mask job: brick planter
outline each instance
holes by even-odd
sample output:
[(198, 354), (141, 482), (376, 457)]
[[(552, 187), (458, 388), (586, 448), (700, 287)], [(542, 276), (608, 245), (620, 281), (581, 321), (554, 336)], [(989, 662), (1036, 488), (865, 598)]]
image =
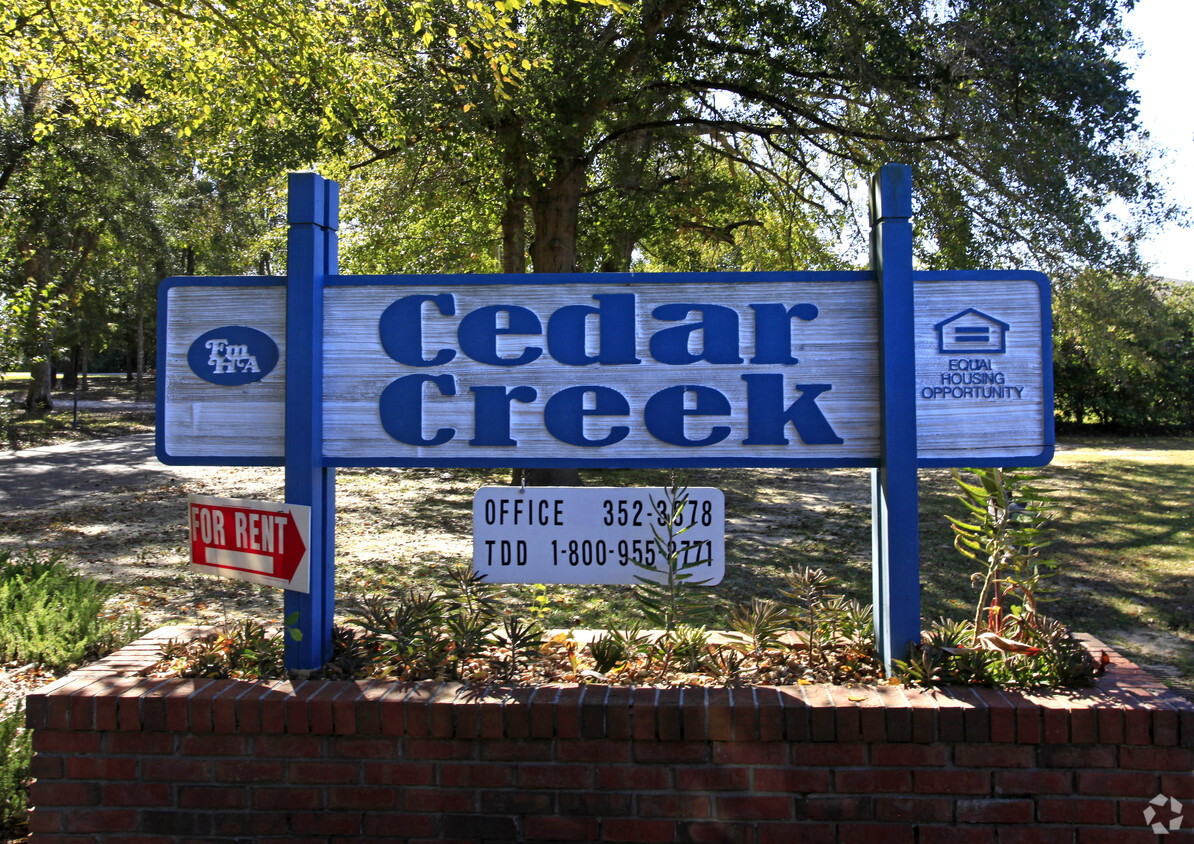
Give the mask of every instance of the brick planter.
[[(310, 681), (300, 683), (145, 679), (138, 674), (155, 660), (160, 641), (192, 633), (190, 628), (163, 628), (104, 660), (27, 696), (35, 752), (30, 825), (35, 841), (341, 840), (849, 842), (1150, 842), (1159, 840), (1144, 821), (1149, 799), (1160, 793), (1184, 802), (1186, 828), (1194, 827), (1194, 705), (1161, 686), (1132, 664), (1116, 657), (1097, 689), (1048, 696), (959, 687), (931, 693), (893, 687), (851, 689), (828, 686), (666, 689), (565, 686), (484, 689), (456, 684)], [(1167, 803), (1153, 818), (1166, 823), (1173, 816)], [(1162, 842), (1190, 836), (1184, 828)]]

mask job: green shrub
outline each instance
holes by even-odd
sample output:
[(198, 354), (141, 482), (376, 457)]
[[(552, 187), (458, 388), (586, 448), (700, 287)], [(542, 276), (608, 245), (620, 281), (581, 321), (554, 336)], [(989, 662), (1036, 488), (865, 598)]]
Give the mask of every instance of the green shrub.
[[(24, 708), (22, 704), (6, 715), (0, 716), (0, 840), (15, 840), (21, 838), (26, 819), (28, 782), (30, 778), (31, 748), (31, 734), (23, 728)], [(4, 709), (5, 700), (0, 699), (0, 712)]]
[(0, 660), (37, 663), (57, 671), (100, 657), (141, 633), (141, 620), (136, 612), (118, 619), (104, 617), (103, 606), (112, 593), (110, 588), (71, 569), (60, 554), (40, 554), (28, 548), (17, 558), (8, 551), (0, 551)]

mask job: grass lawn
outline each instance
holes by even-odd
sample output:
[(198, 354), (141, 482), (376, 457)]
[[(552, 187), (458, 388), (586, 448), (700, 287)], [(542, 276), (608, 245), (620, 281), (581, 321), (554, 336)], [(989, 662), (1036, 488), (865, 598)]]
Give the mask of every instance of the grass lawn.
[[(26, 412), (23, 399), (31, 381), (27, 373), (0, 373), (0, 448), (11, 450), (34, 447), (56, 443), (117, 436), (138, 432), (153, 432), (153, 414), (142, 411), (127, 411), (80, 409), (75, 417), (73, 391), (56, 391), (51, 394), (56, 406), (53, 410), (38, 408)], [(137, 400), (138, 392), (136, 382), (127, 380), (123, 374), (90, 375), (88, 389), (78, 391), (79, 402), (131, 402)], [(154, 399), (154, 377), (150, 375), (141, 381), (139, 401), (151, 403)]]

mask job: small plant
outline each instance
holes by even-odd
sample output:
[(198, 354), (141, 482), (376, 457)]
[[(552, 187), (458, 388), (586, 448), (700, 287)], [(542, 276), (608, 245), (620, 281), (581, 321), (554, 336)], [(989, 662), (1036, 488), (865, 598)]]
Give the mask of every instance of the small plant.
[(810, 662), (826, 662), (826, 649), (832, 642), (833, 620), (826, 602), (832, 597), (829, 591), (835, 584), (831, 577), (822, 570), (806, 567), (789, 572), (785, 577), (786, 587), (780, 590), (783, 597), (787, 599), (787, 616), (792, 625), (805, 631)]
[(606, 633), (590, 642), (589, 647), (590, 654), (594, 661), (595, 670), (606, 675), (619, 665), (627, 662), (630, 658), (631, 654), (624, 641)]
[(756, 660), (760, 659), (764, 651), (782, 647), (782, 636), (788, 626), (788, 619), (781, 606), (770, 600), (752, 597), (749, 609), (739, 605), (734, 607), (732, 613), (731, 628), (744, 639), (737, 646)]
[(97, 658), (144, 633), (139, 613), (114, 618), (104, 612), (104, 605), (112, 595), (110, 588), (73, 570), (61, 554), (40, 554), (30, 547), (21, 556), (15, 557), (8, 551), (0, 551), (0, 660), (38, 663), (57, 671)]
[(686, 486), (681, 488), (673, 477), (671, 486), (664, 488), (664, 498), (659, 501), (652, 500), (658, 515), (657, 522), (662, 531), (653, 525), (654, 541), (658, 558), (664, 560), (662, 569), (643, 562), (635, 562), (636, 566), (650, 574), (634, 576), (638, 584), (635, 594), (646, 618), (668, 634), (684, 621), (697, 624), (710, 613), (707, 595), (695, 593), (693, 587), (705, 585), (708, 580), (696, 580), (696, 571), (708, 565), (709, 559), (698, 554), (690, 554), (691, 548), (682, 553), (677, 538), (690, 528), (683, 526), (685, 508), (689, 500)]
[(524, 621), (514, 616), (507, 616), (494, 635), (499, 645), (506, 653), (506, 658), (502, 661), (501, 674), (504, 680), (511, 680), (516, 677), (523, 662), (537, 655), (543, 644), (545, 630), (534, 620)]
[[(21, 840), (26, 819), (28, 787), (31, 775), (31, 734), (23, 728), (24, 708), (22, 703), (0, 717), (0, 836), (5, 840)], [(0, 713), (6, 709), (7, 700), (0, 699)]]
[(180, 676), (214, 679), (242, 678), (249, 679), (277, 679), (285, 676), (284, 661), (284, 645), (285, 629), (273, 633), (258, 621), (246, 619), (222, 625), (215, 636), (186, 642), (168, 641), (162, 648), (163, 659), (176, 665)]

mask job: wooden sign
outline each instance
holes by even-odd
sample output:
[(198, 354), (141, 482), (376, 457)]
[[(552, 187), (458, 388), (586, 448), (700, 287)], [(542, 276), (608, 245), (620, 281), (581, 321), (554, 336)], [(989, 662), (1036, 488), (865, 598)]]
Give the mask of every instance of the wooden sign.
[[(376, 277), (337, 277), (326, 286), (322, 354), (322, 450), (325, 466), (876, 466), (879, 458), (879, 317), (874, 273), (845, 273)], [(1052, 458), (1052, 401), (1047, 280), (1037, 273), (918, 273), (914, 285), (917, 454), (921, 465), (1040, 465)], [(170, 279), (164, 287), (164, 382), (160, 452), (165, 461), (279, 463), (284, 452), (285, 295), (271, 280), (239, 287), (226, 280)], [(238, 371), (227, 350), (247, 356)]]

